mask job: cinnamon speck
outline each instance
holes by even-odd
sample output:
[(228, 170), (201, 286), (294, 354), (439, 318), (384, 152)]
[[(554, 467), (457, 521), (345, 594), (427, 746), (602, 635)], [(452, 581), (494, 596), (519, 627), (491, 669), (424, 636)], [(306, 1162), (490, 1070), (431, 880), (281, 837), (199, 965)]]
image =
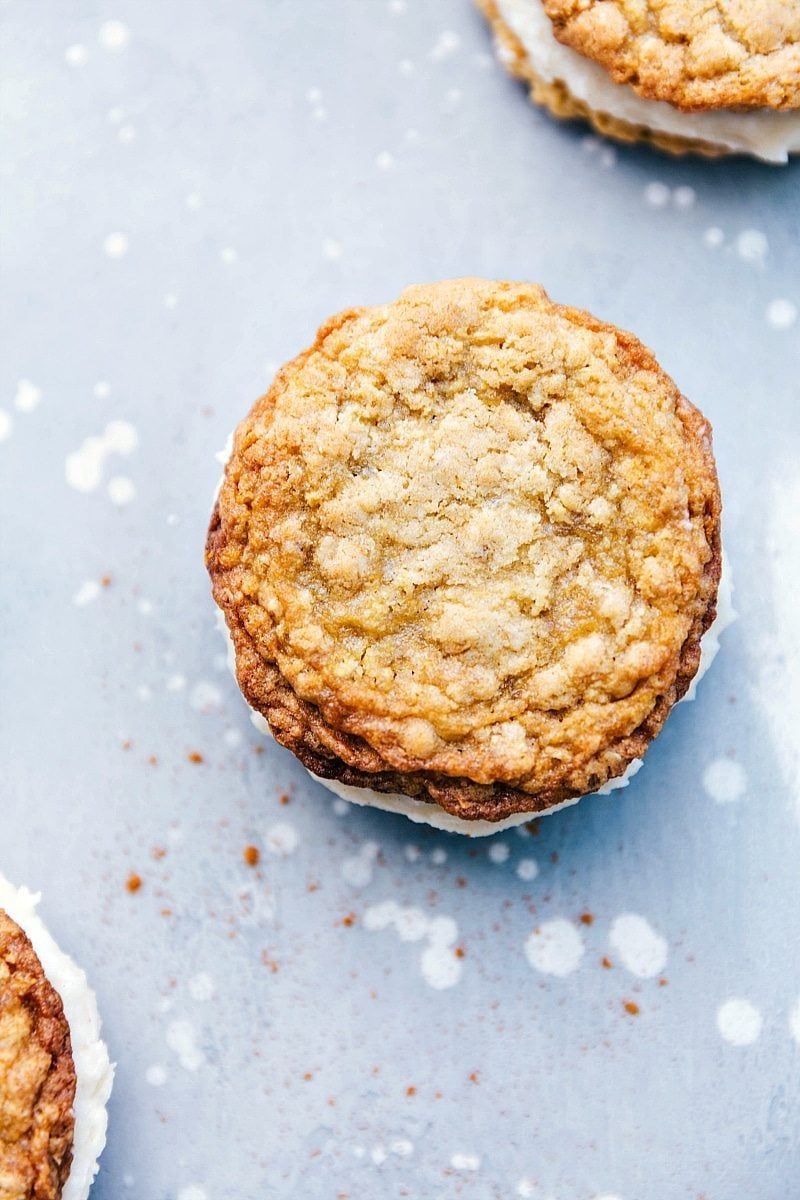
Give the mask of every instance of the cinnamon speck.
[(468, 1077), (470, 1082), (477, 1085), (479, 1081), (478, 1071), (472, 1071)]
[(262, 950), (260, 957), (260, 962), (274, 974), (278, 973), (279, 967), (278, 962), (271, 958), (266, 950)]
[(663, 977), (659, 979), (659, 986), (662, 987), (668, 986), (668, 979), (664, 977)]
[(151, 754), (148, 758), (148, 764), (155, 767), (158, 763), (158, 758), (155, 754)]
[(192, 751), (187, 754), (187, 760), (193, 764), (203, 764), (205, 760), (202, 754), (197, 751)]
[(553, 851), (550, 855), (550, 859), (551, 863), (556, 864), (559, 862), (559, 855), (557, 851)]
[(309, 1071), (306, 1071), (303, 1076), (304, 1081), (309, 1081), (313, 1080), (313, 1072)]
[(285, 793), (280, 795), (279, 800), (279, 804), (283, 806), (289, 805), (291, 801), (291, 796)]
[(106, 574), (101, 577), (100, 581), (102, 588), (108, 588), (112, 582), (112, 578), (110, 574)]
[(411, 1085), (406, 1088), (406, 1097), (412, 1097), (416, 1095), (417, 1091), (416, 1086)]
[(460, 888), (465, 888), (467, 885), (467, 881), (465, 877), (460, 876), (456, 880), (457, 886)]
[(607, 969), (611, 969), (613, 965), (612, 961), (605, 955), (601, 960), (601, 964), (603, 968)]
[(142, 886), (142, 881), (141, 876), (137, 873), (131, 872), (128, 877), (125, 885), (128, 892), (134, 894), (140, 890)]
[(254, 845), (246, 845), (243, 851), (243, 859), (246, 865), (250, 867), (254, 867), (257, 866), (260, 860), (260, 853), (258, 848)]
[(465, 951), (463, 947), (457, 946), (454, 950), (454, 956), (462, 960), (465, 956)]
[(165, 858), (167, 853), (166, 848), (159, 846), (154, 846), (151, 850), (151, 856), (155, 861), (159, 861)]
[(623, 1006), (628, 1015), (635, 1016), (639, 1015), (640, 1011), (639, 1005), (632, 1001), (625, 1001)]
[(127, 739), (122, 742), (122, 749), (126, 751), (130, 750), (132, 747), (132, 741), (129, 739)]
[(340, 924), (346, 927), (351, 927), (355, 924), (356, 920), (356, 915), (353, 913), (349, 913), (343, 917)]
[(590, 912), (586, 911), (581, 914), (580, 919), (581, 923), (587, 926), (591, 926), (594, 921), (594, 915)]

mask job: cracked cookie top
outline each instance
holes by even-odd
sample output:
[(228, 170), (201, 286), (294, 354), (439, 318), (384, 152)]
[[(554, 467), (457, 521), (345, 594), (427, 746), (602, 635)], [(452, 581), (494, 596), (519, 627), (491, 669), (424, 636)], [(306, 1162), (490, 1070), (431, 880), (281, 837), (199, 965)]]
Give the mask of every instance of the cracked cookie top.
[(26, 934), (0, 908), (0, 1200), (59, 1200), (71, 1165), (74, 1121), (72, 1111), (76, 1082), (69, 1031), (60, 998), (45, 977), (41, 965)]
[(788, 109), (800, 107), (800, 4), (795, 0), (542, 0), (558, 40), (604, 67), (617, 83), (627, 84), (646, 99), (663, 100), (685, 111), (737, 106)]
[(554, 304), (535, 286), (467, 279), (410, 288), (393, 304), (344, 312), (322, 327), (314, 345), (285, 368), (237, 431), (220, 496), (212, 569), (216, 598), (263, 661), (274, 663), (297, 697), (316, 706), (329, 726), (363, 739), (389, 767), (535, 790), (579, 783), (587, 772), (607, 778), (625, 765), (598, 767), (606, 750), (638, 729), (675, 685), (684, 646), (712, 616), (719, 569), (718, 540), (719, 499), (707, 424), (636, 339), (581, 312)]

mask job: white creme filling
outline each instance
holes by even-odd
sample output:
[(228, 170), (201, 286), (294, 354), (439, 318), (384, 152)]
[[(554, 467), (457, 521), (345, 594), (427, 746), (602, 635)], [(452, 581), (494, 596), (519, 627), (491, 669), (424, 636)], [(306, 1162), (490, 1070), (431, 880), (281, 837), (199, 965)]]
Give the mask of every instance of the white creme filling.
[[(563, 83), (572, 95), (594, 111), (639, 126), (670, 135), (699, 140), (730, 152), (747, 153), (768, 162), (784, 163), (790, 154), (800, 152), (800, 110), (775, 111), (767, 109), (750, 110), (719, 109), (696, 112), (683, 112), (667, 102), (643, 99), (628, 84), (616, 84), (602, 67), (557, 40), (541, 0), (496, 0), (499, 12), (525, 49), (532, 71), (546, 83)], [(504, 58), (506, 52), (500, 44), (499, 53)]]
[(23, 887), (18, 889), (0, 875), (0, 906), (27, 935), (41, 963), (45, 976), (61, 998), (70, 1033), (77, 1083), (73, 1110), (75, 1119), (72, 1166), (61, 1200), (86, 1200), (98, 1168), (98, 1160), (106, 1141), (107, 1117), (106, 1106), (112, 1087), (114, 1071), (109, 1059), (107, 1048), (101, 1038), (101, 1027), (95, 996), (88, 984), (85, 973), (58, 947), (35, 911), (40, 897)]

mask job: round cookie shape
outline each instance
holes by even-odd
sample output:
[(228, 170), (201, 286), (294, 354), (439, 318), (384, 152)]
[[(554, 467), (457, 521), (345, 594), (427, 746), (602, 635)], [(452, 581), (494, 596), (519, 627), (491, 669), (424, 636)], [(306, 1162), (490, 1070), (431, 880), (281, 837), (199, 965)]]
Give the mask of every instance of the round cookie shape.
[(779, 110), (800, 108), (800, 6), (793, 0), (541, 0), (559, 41), (606, 69), (616, 83), (626, 84), (645, 99), (664, 101), (686, 112), (725, 108), (761, 108)]
[(73, 1110), (76, 1082), (69, 1028), (60, 998), (48, 980), (26, 933), (0, 908), (0, 1196), (23, 1200), (60, 1200), (71, 1167), (74, 1125)]
[(719, 499), (708, 425), (636, 339), (577, 310), (553, 304), (539, 287), (471, 279), (410, 288), (393, 304), (341, 313), (321, 329), (314, 345), (285, 368), (238, 429), (209, 534), (207, 557), (215, 595), (232, 631), (241, 688), (274, 732), (315, 774), (347, 784), (430, 799), (459, 816), (492, 820), (544, 809), (599, 788), (642, 754), (698, 668), (700, 637), (713, 619), (719, 568)]

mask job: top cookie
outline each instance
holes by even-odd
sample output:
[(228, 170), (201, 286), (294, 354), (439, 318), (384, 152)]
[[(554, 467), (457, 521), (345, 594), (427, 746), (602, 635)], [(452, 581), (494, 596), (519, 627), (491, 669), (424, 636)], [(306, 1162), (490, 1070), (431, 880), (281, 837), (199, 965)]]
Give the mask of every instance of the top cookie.
[(627, 84), (646, 99), (663, 100), (685, 111), (742, 106), (787, 109), (800, 107), (800, 4), (795, 0), (542, 0), (558, 40), (603, 66), (616, 82)]
[(76, 1084), (69, 1030), (60, 998), (45, 977), (41, 965), (26, 934), (0, 908), (0, 1197), (4, 1200), (59, 1200), (70, 1170), (74, 1124), (72, 1110)]
[[(395, 304), (344, 312), (322, 328), (313, 347), (283, 369), (237, 432), (209, 540), (209, 568), (236, 643), (240, 681), (250, 702), (274, 720), (276, 682), (259, 668), (272, 663), (300, 702), (278, 736), (296, 748), (313, 709), (313, 746), (334, 745), (337, 756), (366, 772), (392, 771), (515, 789), (510, 811), (525, 811), (533, 796), (570, 796), (595, 789), (642, 753), (641, 728), (653, 735), (697, 668), (699, 636), (713, 617), (719, 562), (719, 500), (708, 426), (637, 340), (579, 311), (553, 304), (538, 287), (466, 279), (408, 289)], [(328, 742), (317, 718), (344, 737)]]

